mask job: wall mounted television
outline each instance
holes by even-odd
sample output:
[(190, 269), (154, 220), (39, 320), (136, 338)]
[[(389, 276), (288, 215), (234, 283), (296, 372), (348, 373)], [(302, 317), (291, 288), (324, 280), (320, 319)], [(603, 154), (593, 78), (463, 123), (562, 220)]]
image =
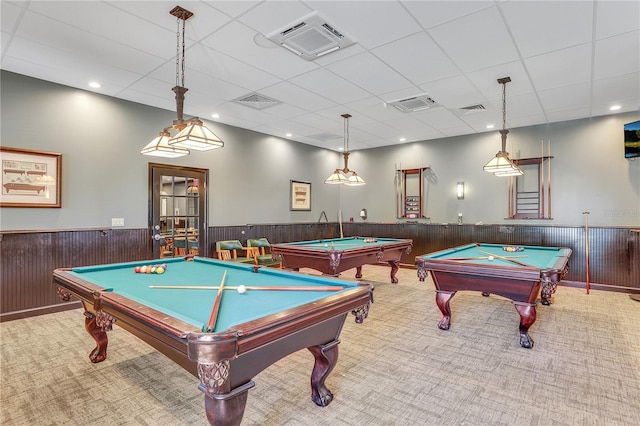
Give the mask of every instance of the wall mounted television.
[(640, 157), (640, 121), (636, 121), (630, 123), (624, 124), (624, 138), (625, 158), (631, 158)]

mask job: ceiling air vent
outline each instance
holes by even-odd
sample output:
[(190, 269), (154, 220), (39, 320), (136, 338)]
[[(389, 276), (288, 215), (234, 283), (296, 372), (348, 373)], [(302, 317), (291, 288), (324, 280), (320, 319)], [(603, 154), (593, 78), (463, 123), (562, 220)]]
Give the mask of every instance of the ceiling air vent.
[(424, 110), (432, 108), (439, 105), (427, 94), (420, 95), (388, 103), (403, 112), (415, 112)]
[(486, 111), (486, 108), (481, 104), (475, 104), (477, 105), (472, 105), (460, 108), (456, 111), (457, 115), (462, 116), (464, 116), (480, 112)]
[(305, 59), (311, 61), (319, 57), (356, 43), (350, 39), (343, 33), (330, 24), (316, 12), (314, 12), (284, 27), (264, 36), (275, 43), (276, 43)]
[(236, 99), (235, 98), (234, 102), (257, 109), (262, 110), (281, 103), (281, 102), (255, 92)]

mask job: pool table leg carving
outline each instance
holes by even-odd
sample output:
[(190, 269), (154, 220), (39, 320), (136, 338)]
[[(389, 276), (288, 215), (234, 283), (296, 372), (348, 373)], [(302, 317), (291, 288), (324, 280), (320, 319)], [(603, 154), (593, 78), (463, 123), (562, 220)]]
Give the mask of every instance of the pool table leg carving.
[(520, 316), (519, 335), (520, 333), (520, 345), (525, 348), (532, 348), (534, 344), (533, 339), (529, 336), (528, 331), (529, 327), (535, 322), (536, 318), (536, 309), (535, 304), (524, 303), (514, 302), (515, 307)]
[(96, 342), (96, 346), (91, 352), (89, 356), (91, 363), (97, 363), (101, 362), (106, 359), (107, 355), (108, 338), (106, 332), (107, 330), (99, 325), (97, 316), (87, 311), (84, 312), (85, 318), (85, 328), (95, 341)]
[(440, 310), (443, 315), (442, 319), (438, 323), (438, 327), (442, 330), (448, 330), (450, 327), (451, 313), (450, 304), (450, 300), (457, 292), (437, 291), (436, 294), (436, 303)]
[(425, 281), (426, 278), (428, 274), (428, 272), (426, 268), (418, 267), (417, 271), (417, 275), (419, 279), (420, 282)]
[(339, 340), (335, 340), (327, 344), (308, 347), (307, 349), (314, 355), (315, 361), (311, 377), (311, 388), (312, 392), (311, 399), (316, 405), (324, 407), (328, 405), (333, 400), (333, 395), (329, 389), (325, 386), (325, 380), (337, 363), (338, 357), (338, 348)]

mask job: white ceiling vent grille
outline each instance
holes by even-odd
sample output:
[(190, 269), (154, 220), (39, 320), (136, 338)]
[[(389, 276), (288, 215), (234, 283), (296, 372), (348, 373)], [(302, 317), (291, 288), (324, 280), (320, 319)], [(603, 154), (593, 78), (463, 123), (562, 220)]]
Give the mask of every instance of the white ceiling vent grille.
[(311, 61), (319, 57), (356, 43), (350, 39), (343, 33), (330, 24), (316, 12), (314, 12), (284, 27), (264, 36), (275, 43), (276, 43), (305, 59)]
[(388, 103), (393, 106), (399, 110), (407, 113), (420, 111), (432, 108), (439, 105), (427, 94), (425, 94), (416, 96)]
[(281, 103), (281, 102), (255, 92), (236, 99), (235, 98), (234, 102), (257, 109), (262, 110)]
[(460, 116), (464, 116), (480, 112), (482, 112), (486, 111), (486, 108), (481, 104), (475, 104), (477, 105), (472, 105), (464, 107), (457, 109), (456, 114)]

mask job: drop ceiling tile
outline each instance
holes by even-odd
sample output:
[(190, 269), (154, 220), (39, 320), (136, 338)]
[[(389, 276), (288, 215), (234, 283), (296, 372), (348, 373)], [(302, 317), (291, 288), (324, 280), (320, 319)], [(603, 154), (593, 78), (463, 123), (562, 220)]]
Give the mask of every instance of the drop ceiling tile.
[(595, 39), (598, 40), (615, 35), (637, 30), (640, 14), (640, 2), (636, 1), (617, 1), (611, 0), (606, 2), (599, 1), (595, 3), (596, 9), (596, 24)]
[(625, 75), (638, 70), (638, 64), (640, 64), (640, 30), (636, 30), (628, 33), (600, 40), (595, 43), (593, 78), (600, 79)]
[(591, 67), (592, 49), (589, 44), (581, 45), (525, 59), (525, 65), (530, 75), (533, 86), (539, 91), (545, 91), (549, 89), (559, 88), (577, 83), (589, 82), (591, 75)]
[(588, 108), (590, 103), (590, 85), (587, 81), (579, 84), (538, 91), (539, 95), (545, 113), (549, 116), (560, 111), (568, 111)]
[(369, 97), (371, 95), (359, 87), (347, 81), (341, 77), (323, 68), (319, 68), (290, 79), (289, 82), (302, 88), (309, 88), (311, 92), (328, 97), (337, 103), (346, 103), (351, 102)]
[(426, 29), (434, 27), (465, 16), (470, 15), (480, 10), (488, 8), (495, 8), (495, 2), (491, 1), (481, 1), (477, 0), (469, 1), (459, 1), (409, 1), (404, 3), (405, 7), (410, 11), (418, 22)]
[(407, 79), (370, 53), (362, 53), (362, 54), (328, 65), (326, 68), (372, 94), (379, 95), (404, 88), (410, 87), (411, 83)]
[(507, 28), (496, 8), (487, 8), (431, 29), (428, 32), (439, 46), (447, 53), (450, 58), (462, 71), (467, 72), (473, 71), (498, 64), (511, 62), (519, 58)]
[(593, 7), (594, 2), (588, 1), (549, 1), (543, 2), (526, 1), (522, 2), (503, 2), (501, 6), (505, 18), (509, 23), (509, 29), (519, 49), (520, 54), (525, 58), (550, 52), (585, 43), (591, 42), (592, 38)]
[[(418, 33), (402, 39), (392, 42), (372, 50), (372, 53), (398, 72), (403, 75), (414, 84), (417, 85), (453, 76), (459, 74), (459, 70), (439, 47), (435, 44), (431, 38), (424, 33)], [(406, 54), (411, 51), (411, 55)]]

